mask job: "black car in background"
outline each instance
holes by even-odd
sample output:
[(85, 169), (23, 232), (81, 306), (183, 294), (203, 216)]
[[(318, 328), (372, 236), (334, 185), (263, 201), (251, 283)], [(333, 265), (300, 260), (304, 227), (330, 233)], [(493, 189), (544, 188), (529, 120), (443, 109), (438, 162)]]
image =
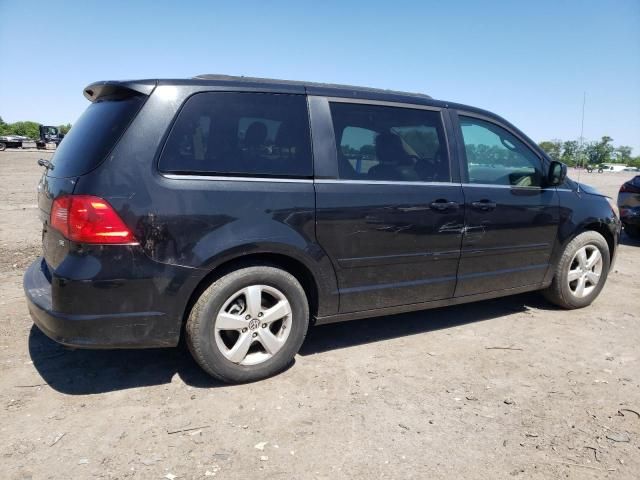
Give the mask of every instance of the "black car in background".
[(290, 363), (303, 342), (309, 325), (425, 309), (538, 290), (562, 308), (589, 306), (602, 289), (616, 251), (621, 223), (607, 197), (566, 177), (566, 166), (550, 159), (537, 145), (510, 123), (488, 111), (434, 99), (425, 95), (346, 86), (210, 75), (185, 80), (151, 80), (93, 83), (83, 92), (91, 104), (60, 145), (38, 185), (38, 202), (42, 219), (44, 255), (25, 272), (24, 286), (33, 320), (46, 335), (63, 344), (91, 348), (173, 347), (184, 334), (191, 352), (203, 369), (226, 382), (250, 381), (278, 373)]
[(626, 234), (633, 239), (640, 239), (640, 174), (625, 183), (620, 188), (617, 201), (620, 213), (620, 217)]

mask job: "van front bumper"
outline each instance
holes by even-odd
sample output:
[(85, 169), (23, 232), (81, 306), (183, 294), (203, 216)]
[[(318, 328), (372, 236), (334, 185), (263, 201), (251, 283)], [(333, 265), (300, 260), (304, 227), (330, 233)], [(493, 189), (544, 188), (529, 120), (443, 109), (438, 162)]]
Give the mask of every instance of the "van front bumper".
[(640, 225), (640, 206), (636, 207), (620, 207), (620, 217), (623, 224), (628, 225)]
[(168, 347), (177, 345), (180, 333), (179, 322), (169, 319), (165, 313), (152, 311), (138, 312), (122, 312), (107, 314), (71, 314), (53, 311), (52, 286), (45, 259), (39, 258), (24, 273), (23, 284), (30, 314), (34, 322), (43, 333), (58, 343), (79, 348), (145, 348)]

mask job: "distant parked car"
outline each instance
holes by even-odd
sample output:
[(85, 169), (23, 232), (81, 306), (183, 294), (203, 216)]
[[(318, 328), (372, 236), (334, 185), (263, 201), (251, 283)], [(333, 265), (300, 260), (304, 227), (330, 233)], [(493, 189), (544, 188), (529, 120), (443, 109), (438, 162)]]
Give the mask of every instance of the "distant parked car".
[(8, 135), (6, 136), (0, 136), (0, 151), (3, 151), (7, 148), (30, 148), (35, 147), (35, 142), (30, 138), (25, 136), (15, 135)]
[(629, 237), (636, 239), (640, 239), (640, 174), (625, 183), (620, 188), (617, 202), (620, 212), (620, 216), (625, 231)]
[(626, 165), (622, 164), (602, 164), (600, 167), (603, 171), (608, 172), (621, 172), (625, 170), (626, 169)]

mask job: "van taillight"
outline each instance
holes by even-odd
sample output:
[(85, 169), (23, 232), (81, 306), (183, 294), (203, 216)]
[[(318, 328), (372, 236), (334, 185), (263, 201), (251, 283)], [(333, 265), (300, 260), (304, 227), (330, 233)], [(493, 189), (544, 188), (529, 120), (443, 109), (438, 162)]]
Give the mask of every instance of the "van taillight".
[(63, 236), (72, 241), (80, 243), (101, 244), (133, 244), (137, 243), (132, 231), (128, 228), (110, 204), (101, 198), (88, 195), (67, 195), (55, 199), (52, 205), (50, 220), (51, 226), (60, 232)]
[(621, 193), (625, 192), (628, 193), (640, 193), (640, 186), (637, 186), (629, 182), (622, 185), (619, 191)]

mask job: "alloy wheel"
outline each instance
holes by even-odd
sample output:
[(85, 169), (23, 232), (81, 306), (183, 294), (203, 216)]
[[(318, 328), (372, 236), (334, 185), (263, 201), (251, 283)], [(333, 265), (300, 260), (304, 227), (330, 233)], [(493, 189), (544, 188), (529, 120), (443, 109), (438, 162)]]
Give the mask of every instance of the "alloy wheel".
[(592, 293), (600, 281), (603, 266), (602, 255), (599, 249), (593, 245), (585, 245), (576, 252), (571, 262), (567, 278), (568, 285), (570, 290), (573, 295), (579, 298), (585, 297)]
[(266, 361), (274, 356), (284, 346), (291, 331), (292, 316), (290, 303), (281, 291), (273, 287), (265, 285), (251, 285), (236, 292), (227, 299), (218, 313), (214, 327), (215, 342), (221, 353), (231, 362), (242, 365), (255, 365)]

